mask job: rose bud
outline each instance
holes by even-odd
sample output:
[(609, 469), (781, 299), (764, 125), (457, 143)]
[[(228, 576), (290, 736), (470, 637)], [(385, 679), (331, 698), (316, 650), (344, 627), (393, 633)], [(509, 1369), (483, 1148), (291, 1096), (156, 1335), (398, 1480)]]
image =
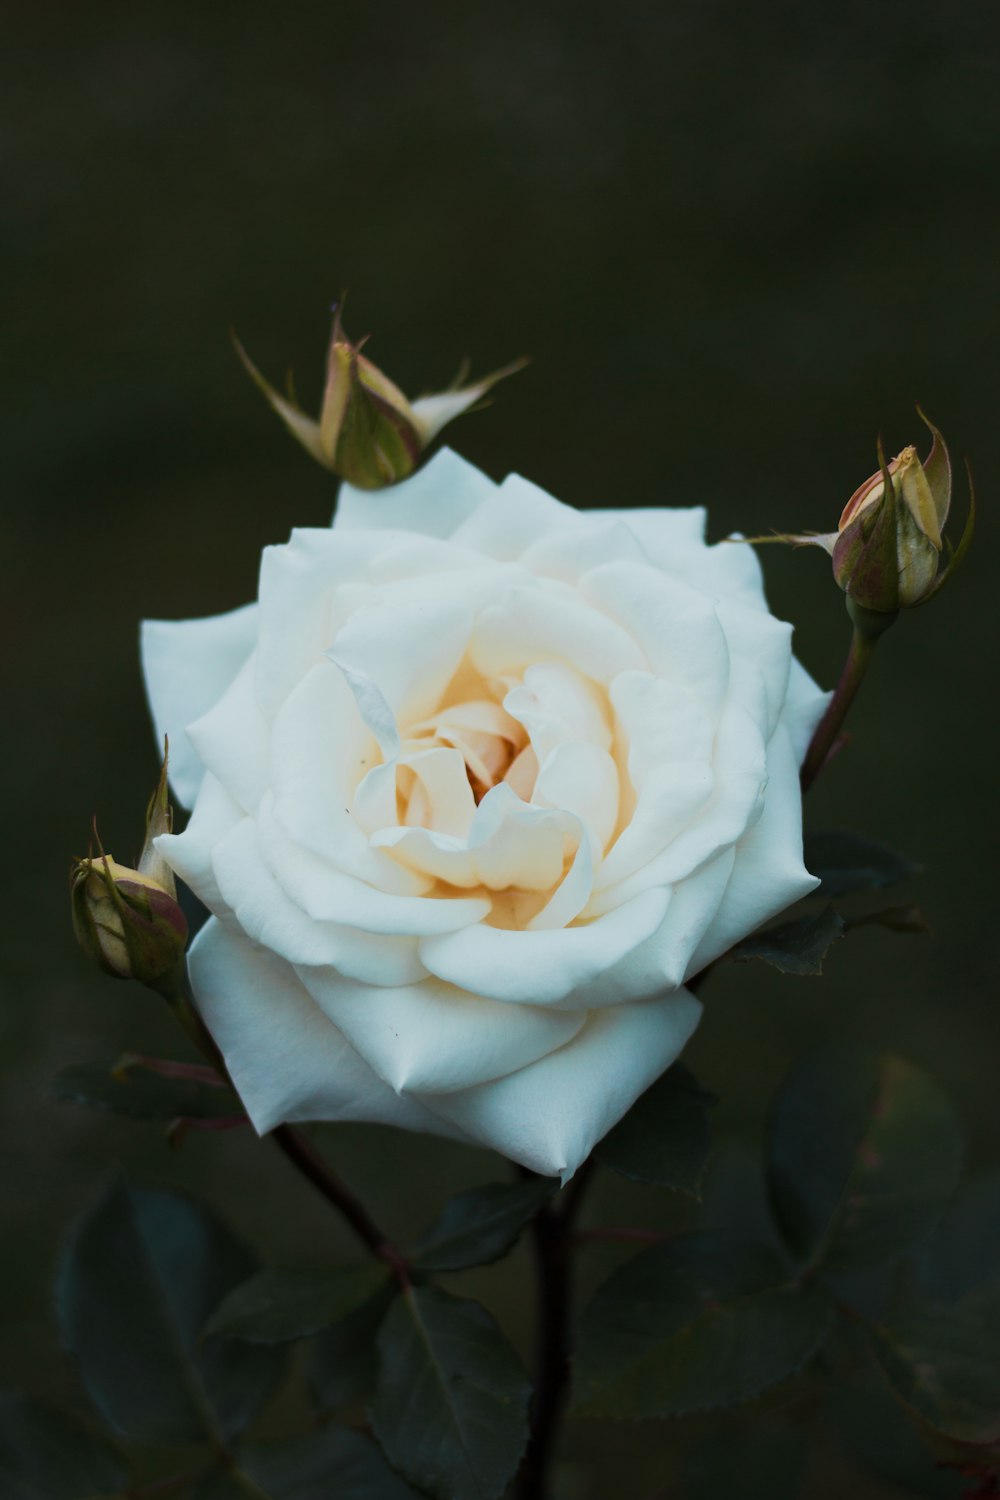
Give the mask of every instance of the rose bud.
[(106, 855), (75, 860), (71, 875), (71, 906), (74, 929), (81, 948), (111, 976), (155, 986), (182, 958), (187, 942), (187, 922), (173, 894), (157, 881), (139, 871), (123, 866)]
[(188, 935), (187, 922), (177, 900), (174, 874), (154, 845), (157, 837), (171, 832), (173, 820), (168, 791), (168, 744), (164, 741), (164, 755), (158, 784), (147, 806), (144, 844), (135, 869), (120, 864), (100, 850), (99, 856), (75, 860), (71, 869), (71, 911), (75, 933), (82, 949), (113, 977), (135, 979), (154, 988), (177, 966), (184, 954)]
[(950, 508), (952, 484), (950, 456), (942, 435), (917, 408), (934, 439), (927, 458), (922, 462), (912, 444), (887, 463), (879, 443), (880, 468), (856, 490), (843, 510), (836, 533), (775, 536), (753, 541), (776, 540), (823, 547), (832, 557), (835, 580), (848, 596), (849, 608), (894, 617), (898, 610), (923, 604), (936, 594), (967, 552), (973, 533), (975, 510), (971, 481), (969, 515), (957, 549), (943, 535)]
[(470, 384), (461, 384), (462, 375), (449, 390), (410, 402), (400, 389), (361, 352), (366, 339), (355, 343), (347, 338), (341, 323), (337, 309), (327, 359), (326, 382), (318, 421), (308, 416), (298, 406), (292, 386), (284, 397), (257, 370), (238, 341), (234, 344), (246, 369), (292, 434), (319, 463), (360, 490), (381, 489), (408, 477), (418, 466), (423, 452), (450, 421), (479, 402), (496, 382), (524, 366), (523, 359)]

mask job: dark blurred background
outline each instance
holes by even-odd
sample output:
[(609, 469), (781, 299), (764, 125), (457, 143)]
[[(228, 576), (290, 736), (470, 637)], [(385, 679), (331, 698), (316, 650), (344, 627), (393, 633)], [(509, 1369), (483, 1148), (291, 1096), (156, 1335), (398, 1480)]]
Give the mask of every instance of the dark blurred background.
[[(855, 744), (808, 799), (812, 826), (854, 825), (901, 848), (927, 867), (897, 898), (920, 900), (934, 925), (933, 940), (863, 930), (832, 952), (825, 980), (793, 980), (753, 964), (714, 975), (690, 1061), (722, 1099), (718, 1130), (756, 1137), (773, 1087), (792, 1058), (818, 1038), (841, 1035), (895, 1048), (932, 1070), (960, 1105), (973, 1170), (1000, 1159), (993, 949), (996, 929), (995, 507), (1000, 11), (986, 3), (741, 4), (734, 0), (669, 0), (663, 5), (269, 4), (95, 3), (22, 6), (8, 18), (2, 162), (6, 494), (4, 504), (5, 899), (2, 1381), (77, 1400), (51, 1328), (48, 1287), (59, 1235), (122, 1160), (143, 1179), (191, 1186), (212, 1197), (271, 1258), (304, 1265), (348, 1243), (272, 1152), (241, 1133), (196, 1138), (171, 1155), (158, 1132), (48, 1102), (45, 1082), (59, 1066), (131, 1049), (175, 1052), (172, 1027), (149, 995), (91, 973), (73, 948), (65, 899), (68, 856), (85, 851), (92, 812), (118, 858), (134, 853), (156, 767), (135, 649), (139, 617), (211, 614), (251, 598), (260, 547), (330, 516), (332, 483), (285, 435), (239, 368), (227, 338), (232, 325), (271, 377), (294, 365), (306, 404), (317, 395), (331, 300), (349, 287), (348, 330), (374, 333), (369, 353), (411, 394), (446, 383), (466, 353), (479, 373), (527, 352), (535, 362), (453, 432), (453, 444), (496, 478), (515, 468), (575, 505), (706, 502), (712, 531), (831, 528), (854, 487), (872, 470), (878, 431), (892, 452), (923, 434), (912, 408), (918, 398), (978, 472), (983, 508), (978, 544), (963, 574), (932, 608), (908, 616), (886, 640), (854, 718)], [(345, 1170), (394, 1229), (412, 1227), (442, 1193), (504, 1171), (488, 1156), (347, 1127), (330, 1138)], [(796, 623), (799, 656), (825, 685), (835, 681), (848, 626), (822, 554), (769, 549), (764, 559), (774, 610)], [(656, 1426), (624, 1440), (616, 1429), (570, 1439), (565, 1494), (633, 1498), (670, 1481), (684, 1427)], [(465, 1279), (523, 1327), (526, 1312), (504, 1271)], [(810, 1494), (843, 1493), (834, 1449), (820, 1452)], [(655, 1218), (652, 1196), (616, 1186), (614, 1213)], [(857, 1495), (895, 1492), (851, 1479)]]

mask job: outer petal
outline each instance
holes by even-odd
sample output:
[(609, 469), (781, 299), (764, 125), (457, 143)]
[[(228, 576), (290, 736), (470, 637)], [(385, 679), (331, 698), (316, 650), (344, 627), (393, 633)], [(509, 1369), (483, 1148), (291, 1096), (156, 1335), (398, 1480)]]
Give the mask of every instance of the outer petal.
[(444, 1095), (422, 1095), (422, 1103), (471, 1138), (540, 1173), (567, 1180), (635, 1100), (677, 1057), (698, 1024), (702, 1006), (686, 991), (681, 990), (662, 999), (591, 1012), (586, 1026), (565, 1046), (521, 1070), (480, 1088)]
[(341, 485), (334, 525), (337, 530), (372, 529), (399, 529), (439, 537), (449, 537), (469, 515), (493, 495), (497, 488), (487, 476), (446, 447), (409, 479), (378, 492), (360, 491), (346, 483)]
[(288, 1120), (354, 1120), (394, 1124), (406, 1129), (463, 1138), (460, 1129), (392, 1090), (368, 1067), (308, 995), (291, 966), (213, 919), (200, 931), (189, 953), (189, 969), (199, 1009), (222, 1053), (242, 1101), (256, 1129), (261, 1134)]
[(787, 696), (782, 714), (782, 722), (788, 731), (797, 764), (801, 765), (815, 729), (833, 694), (821, 690), (801, 664), (793, 657), (791, 663)]
[(203, 764), (250, 815), (254, 813), (268, 788), (270, 779), (270, 736), (256, 699), (254, 659), (250, 656), (217, 703), (203, 716), (187, 727), (187, 736)]
[(569, 1041), (582, 1027), (585, 1015), (551, 1011), (539, 1006), (511, 1006), (458, 990), (435, 979), (404, 987), (368, 986), (348, 983), (330, 969), (298, 967), (299, 977), (319, 1006), (381, 1078), (399, 1092), (444, 1092), (476, 1086), (525, 1066)]
[(761, 816), (745, 837), (738, 842), (733, 872), (718, 911), (687, 967), (687, 979), (772, 917), (813, 890), (820, 881), (805, 869), (802, 857), (802, 805), (797, 762), (787, 731), (780, 726), (767, 749), (768, 783)]
[(210, 909), (217, 910), (224, 905), (215, 877), (212, 861), (212, 852), (216, 845), (244, 820), (243, 810), (211, 774), (206, 772), (191, 818), (182, 834), (165, 834), (156, 839), (156, 848), (175, 872)]
[(554, 532), (571, 535), (585, 525), (579, 513), (554, 498), (538, 486), (515, 474), (508, 476), (488, 500), (458, 528), (453, 538), (456, 543), (504, 561), (514, 561), (541, 536)]
[(205, 770), (185, 731), (187, 726), (204, 715), (224, 693), (253, 649), (257, 634), (257, 605), (251, 604), (222, 615), (180, 621), (146, 620), (141, 625), (141, 650), (146, 689), (159, 745), (167, 734), (170, 742), (170, 781), (179, 802), (188, 809), (193, 805)]

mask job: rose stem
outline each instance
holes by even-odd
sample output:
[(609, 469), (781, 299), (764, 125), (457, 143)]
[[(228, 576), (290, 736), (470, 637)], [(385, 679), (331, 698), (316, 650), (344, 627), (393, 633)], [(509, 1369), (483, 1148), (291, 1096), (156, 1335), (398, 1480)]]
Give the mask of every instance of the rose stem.
[(568, 1384), (570, 1343), (572, 1222), (577, 1213), (593, 1167), (591, 1158), (580, 1167), (560, 1209), (543, 1208), (533, 1219), (532, 1233), (538, 1277), (538, 1299), (537, 1366), (530, 1442), (518, 1477), (517, 1494), (520, 1500), (544, 1500), (547, 1490), (547, 1474), (555, 1433)]
[(400, 1251), (379, 1229), (362, 1203), (346, 1185), (336, 1177), (306, 1137), (289, 1125), (283, 1124), (271, 1132), (271, 1138), (277, 1147), (298, 1170), (342, 1216), (373, 1255), (385, 1262), (402, 1288), (406, 1290), (410, 1286), (409, 1268)]
[(865, 677), (878, 638), (897, 618), (896, 613), (878, 612), (859, 606), (848, 598), (848, 610), (853, 622), (853, 631), (849, 651), (838, 683), (832, 698), (814, 733), (801, 768), (800, 779), (802, 792), (808, 790), (830, 756), (847, 714)]
[[(398, 1248), (383, 1234), (359, 1199), (332, 1171), (319, 1153), (302, 1133), (290, 1125), (284, 1123), (269, 1133), (270, 1137), (281, 1152), (325, 1199), (340, 1213), (372, 1255), (384, 1262), (401, 1288), (406, 1291), (410, 1285), (409, 1267)], [(223, 1056), (188, 994), (182, 989), (170, 996), (171, 1007), (182, 1025), (222, 1078), (231, 1084)]]

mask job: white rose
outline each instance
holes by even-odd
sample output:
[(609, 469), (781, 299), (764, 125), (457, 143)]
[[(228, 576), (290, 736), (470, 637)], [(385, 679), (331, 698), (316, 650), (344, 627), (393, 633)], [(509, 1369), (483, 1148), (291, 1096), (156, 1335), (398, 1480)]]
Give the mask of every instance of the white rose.
[(258, 1131), (296, 1120), (376, 1120), (487, 1145), (542, 1173), (565, 1177), (682, 1050), (701, 1014), (684, 981), (816, 884), (803, 865), (798, 767), (825, 698), (791, 655), (791, 627), (769, 615), (751, 548), (704, 545), (701, 509), (577, 513), (515, 475), (499, 486), (447, 450), (409, 481), (375, 495), (343, 487), (334, 528), (300, 530), (262, 556), (258, 603), (215, 618), (143, 626), (144, 668), (158, 734), (169, 733), (175, 795), (194, 811), (186, 831), (159, 839), (160, 852), (214, 913), (189, 953), (194, 994)]

